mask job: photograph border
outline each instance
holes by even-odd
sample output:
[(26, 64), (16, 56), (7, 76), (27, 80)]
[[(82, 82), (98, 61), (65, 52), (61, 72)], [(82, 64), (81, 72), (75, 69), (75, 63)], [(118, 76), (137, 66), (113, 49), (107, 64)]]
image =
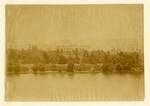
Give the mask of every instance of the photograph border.
[[(88, 105), (96, 106), (100, 105), (109, 106), (113, 106), (111, 105), (118, 106), (122, 105), (129, 106), (145, 106), (150, 105), (150, 83), (149, 85), (150, 79), (150, 71), (149, 73), (150, 67), (150, 45), (149, 47), (150, 43), (149, 41), (150, 37), (149, 35), (150, 33), (149, 27), (150, 29), (150, 20), (149, 22), (150, 16), (150, 12), (149, 14), (150, 8), (150, 1), (148, 0), (92, 0), (94, 1), (88, 0), (84, 1), (78, 0), (48, 0), (50, 1), (46, 0), (4, 0), (0, 1), (0, 26), (1, 24), (0, 31), (0, 61), (1, 59), (0, 66), (0, 105), (8, 105), (6, 106), (13, 105), (19, 106), (22, 105), (26, 105), (30, 106), (35, 105), (39, 106), (42, 105), (48, 106), (51, 105), (62, 106), (67, 105), (67, 106), (71, 105), (75, 106), (76, 105)], [(72, 4), (144, 4), (144, 67), (145, 89), (145, 97), (144, 101), (133, 101), (127, 102), (123, 101), (105, 102), (101, 101), (97, 102), (84, 101), (86, 102), (7, 102), (4, 100), (5, 90), (5, 54), (5, 43), (6, 45), (5, 36), (6, 38), (5, 31), (5, 5), (8, 4), (69, 4), (67, 5)]]

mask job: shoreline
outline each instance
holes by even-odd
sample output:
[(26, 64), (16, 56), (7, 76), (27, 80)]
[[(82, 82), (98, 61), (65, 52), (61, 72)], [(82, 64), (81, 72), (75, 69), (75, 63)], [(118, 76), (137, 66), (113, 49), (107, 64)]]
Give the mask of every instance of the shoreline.
[(92, 71), (94, 72), (88, 71), (75, 71), (71, 72), (63, 71), (42, 71), (32, 72), (34, 71), (30, 72), (32, 71), (28, 72), (18, 72), (20, 73), (7, 72), (6, 75), (14, 75), (27, 74), (36, 74), (34, 75), (39, 74), (49, 74), (54, 73), (67, 74), (74, 74), (78, 73), (87, 74), (87, 73), (92, 74), (96, 74), (100, 73), (107, 74), (141, 74), (145, 72), (142, 70), (141, 71), (133, 72), (128, 72), (130, 71), (126, 72), (115, 72), (111, 71), (107, 72), (101, 71)]

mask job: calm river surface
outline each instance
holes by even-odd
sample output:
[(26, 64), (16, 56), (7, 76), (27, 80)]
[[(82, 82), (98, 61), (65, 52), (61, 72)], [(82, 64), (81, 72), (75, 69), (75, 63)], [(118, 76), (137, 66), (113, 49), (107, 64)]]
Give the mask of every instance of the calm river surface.
[(37, 75), (31, 74), (11, 75), (7, 75), (6, 86), (6, 100), (13, 101), (13, 100), (17, 101), (21, 101), (25, 100), (29, 101), (33, 100), (46, 101), (54, 101), (61, 100), (59, 101), (68, 100), (143, 100), (144, 96), (144, 87), (143, 74), (136, 75), (130, 74), (112, 74), (108, 75), (100, 73), (95, 74), (87, 73), (77, 73), (73, 74), (61, 73), (50, 73), (45, 75), (41, 75), (39, 74)]

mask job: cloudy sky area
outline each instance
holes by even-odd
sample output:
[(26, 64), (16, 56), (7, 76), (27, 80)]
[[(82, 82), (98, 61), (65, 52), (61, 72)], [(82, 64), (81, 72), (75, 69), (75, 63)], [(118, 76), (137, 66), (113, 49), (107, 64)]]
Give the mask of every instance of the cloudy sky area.
[(18, 5), (6, 5), (6, 34), (7, 46), (10, 47), (24, 48), (30, 45), (36, 45), (43, 48), (48, 46), (53, 47), (57, 45), (85, 45), (91, 48), (97, 49), (112, 49), (116, 48), (125, 50), (129, 50), (142, 49), (143, 45), (143, 5), (71, 5), (67, 6), (63, 5), (44, 5), (46, 6), (38, 5), (32, 5), (28, 6)]

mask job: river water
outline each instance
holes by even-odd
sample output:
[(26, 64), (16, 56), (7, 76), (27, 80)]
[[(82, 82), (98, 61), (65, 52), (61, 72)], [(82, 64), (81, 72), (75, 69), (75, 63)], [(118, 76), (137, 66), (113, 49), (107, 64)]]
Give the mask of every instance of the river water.
[(51, 73), (47, 74), (31, 74), (11, 75), (7, 75), (6, 82), (6, 88), (5, 97), (7, 101), (58, 101), (77, 100), (81, 101), (82, 100), (143, 100), (144, 96), (144, 79), (143, 81), (144, 75), (142, 74), (112, 74), (107, 74), (99, 73), (95, 74), (87, 73), (77, 73), (73, 74), (63, 73)]

